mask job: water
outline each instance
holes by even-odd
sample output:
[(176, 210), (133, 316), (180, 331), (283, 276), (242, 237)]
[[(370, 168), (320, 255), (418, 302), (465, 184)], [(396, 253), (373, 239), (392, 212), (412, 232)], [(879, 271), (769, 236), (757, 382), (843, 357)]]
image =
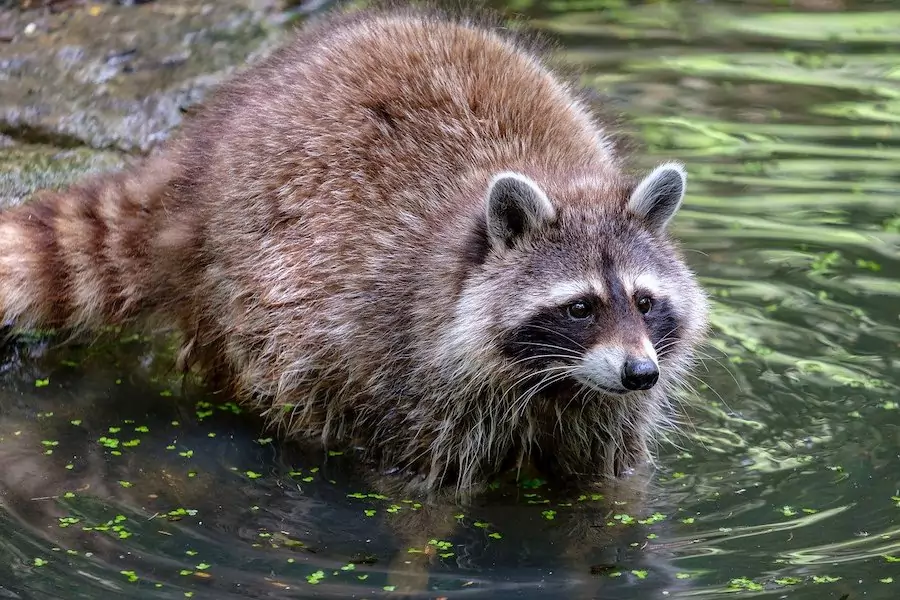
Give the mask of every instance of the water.
[(715, 598), (724, 596), (817, 599), (896, 598), (900, 587), (900, 381), (896, 361), (900, 332), (900, 146), (896, 133), (900, 117), (900, 14), (887, 2), (655, 2), (633, 7), (620, 0), (509, 4), (563, 41), (562, 60), (585, 67), (588, 79), (631, 115), (637, 134), (652, 148), (646, 165), (671, 156), (686, 161), (690, 170), (689, 201), (674, 224), (703, 283), (714, 296), (714, 332), (683, 434), (660, 446), (659, 464), (643, 500), (580, 499), (565, 507), (539, 480), (502, 488), (473, 506), (431, 508), (376, 496), (347, 468), (348, 456), (309, 456), (270, 437), (252, 417), (204, 404), (205, 395), (173, 378), (165, 339), (139, 337), (62, 347), (57, 341), (23, 341), (4, 349), (0, 388), (0, 598), (212, 598), (383, 597), (403, 588), (424, 590), (413, 597), (532, 598)]

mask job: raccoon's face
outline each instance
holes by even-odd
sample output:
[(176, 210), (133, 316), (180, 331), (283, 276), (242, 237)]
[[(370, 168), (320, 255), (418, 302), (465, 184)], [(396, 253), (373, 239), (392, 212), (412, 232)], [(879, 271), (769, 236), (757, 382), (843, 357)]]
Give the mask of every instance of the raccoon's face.
[(595, 200), (580, 198), (549, 198), (535, 182), (519, 174), (503, 173), (492, 180), (487, 196), (487, 237), (493, 249), (484, 266), (490, 274), (483, 290), (494, 289), (492, 313), (495, 349), (510, 359), (525, 386), (534, 389), (575, 383), (611, 396), (649, 390), (668, 378), (678, 378), (690, 359), (690, 352), (706, 323), (706, 299), (663, 231), (682, 203), (687, 180), (683, 168), (676, 164), (661, 165), (622, 198)]

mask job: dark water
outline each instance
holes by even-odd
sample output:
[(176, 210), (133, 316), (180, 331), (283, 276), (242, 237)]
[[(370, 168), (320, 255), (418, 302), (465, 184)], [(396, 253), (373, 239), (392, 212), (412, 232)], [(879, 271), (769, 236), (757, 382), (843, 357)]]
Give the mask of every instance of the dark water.
[(352, 458), (307, 456), (276, 441), (247, 415), (205, 404), (209, 399), (173, 377), (165, 341), (134, 338), (63, 347), (56, 342), (19, 343), (4, 350), (0, 387), (0, 598), (218, 598), (383, 597), (416, 588), (415, 598), (703, 598), (763, 596), (775, 598), (889, 599), (900, 595), (900, 377), (896, 358), (900, 341), (900, 71), (900, 12), (889, 2), (649, 2), (573, 0), (569, 2), (508, 2), (508, 8), (531, 16), (563, 42), (562, 60), (584, 66), (587, 78), (633, 117), (638, 135), (652, 147), (647, 164), (672, 156), (688, 163), (690, 198), (674, 224), (702, 281), (715, 298), (714, 337), (686, 412), (684, 434), (661, 444), (658, 467), (643, 501), (579, 498), (562, 503), (538, 480), (502, 489), (472, 507), (436, 509), (374, 495), (344, 467)]

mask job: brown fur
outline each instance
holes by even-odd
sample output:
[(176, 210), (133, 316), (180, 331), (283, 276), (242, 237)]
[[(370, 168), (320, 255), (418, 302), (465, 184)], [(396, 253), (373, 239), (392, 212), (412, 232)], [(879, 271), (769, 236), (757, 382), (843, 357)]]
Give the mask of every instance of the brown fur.
[[(309, 26), (285, 47), (220, 87), (159, 156), (120, 174), (99, 177), (64, 191), (46, 192), (0, 216), (0, 313), (23, 324), (82, 329), (156, 314), (175, 321), (185, 335), (181, 366), (199, 365), (290, 434), (330, 443), (356, 440), (383, 467), (399, 467), (420, 488), (432, 490), (448, 480), (467, 490), (503, 466), (512, 453), (521, 461), (540, 450), (562, 475), (618, 476), (647, 458), (647, 443), (705, 325), (702, 297), (665, 235), (646, 231), (624, 206), (636, 182), (626, 175), (612, 139), (565, 83), (546, 68), (542, 57), (504, 31), (430, 13), (395, 10), (334, 16)], [(641, 237), (674, 262), (666, 274), (696, 312), (683, 326), (684, 340), (671, 359), (671, 378), (649, 392), (614, 399), (537, 396), (524, 408), (515, 406), (522, 369), (499, 356), (491, 341), (515, 324), (504, 311), (530, 290), (532, 257), (545, 242), (527, 240), (510, 252), (489, 251), (478, 232), (487, 183), (496, 172), (512, 170), (529, 176), (560, 208), (560, 238), (574, 270), (598, 245), (602, 227)], [(486, 294), (490, 305), (468, 305)], [(476, 268), (479, 252), (489, 258)]]

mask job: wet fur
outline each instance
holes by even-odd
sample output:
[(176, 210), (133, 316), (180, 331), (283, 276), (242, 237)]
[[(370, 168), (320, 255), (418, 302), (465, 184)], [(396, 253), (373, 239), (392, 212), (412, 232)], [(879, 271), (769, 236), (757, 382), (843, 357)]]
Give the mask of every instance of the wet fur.
[[(509, 31), (432, 11), (391, 9), (330, 16), (306, 26), (293, 41), (219, 88), (158, 156), (121, 173), (94, 178), (64, 191), (40, 193), (27, 204), (0, 214), (0, 313), (24, 326), (86, 329), (153, 316), (177, 323), (185, 337), (178, 364), (203, 369), (217, 386), (251, 404), (288, 435), (334, 444), (357, 442), (382, 469), (396, 469), (414, 490), (433, 490), (445, 484), (472, 491), (500, 469), (532, 459), (556, 475), (597, 479), (620, 476), (647, 459), (652, 432), (667, 421), (669, 399), (687, 370), (705, 327), (705, 300), (667, 234), (628, 208), (637, 180), (627, 174), (612, 131), (591, 113), (575, 89), (549, 71), (533, 43), (520, 41)], [(538, 336), (542, 297), (558, 278), (604, 277), (611, 292), (605, 341), (633, 345), (646, 324), (636, 317), (621, 278), (650, 270), (658, 275), (673, 319), (656, 337), (663, 375), (650, 391), (612, 397), (566, 381), (541, 388), (534, 368), (519, 360), (523, 340)], [(492, 244), (484, 209), (485, 191), (493, 176), (507, 170), (533, 179), (556, 207), (555, 223), (519, 236), (503, 250)]]

